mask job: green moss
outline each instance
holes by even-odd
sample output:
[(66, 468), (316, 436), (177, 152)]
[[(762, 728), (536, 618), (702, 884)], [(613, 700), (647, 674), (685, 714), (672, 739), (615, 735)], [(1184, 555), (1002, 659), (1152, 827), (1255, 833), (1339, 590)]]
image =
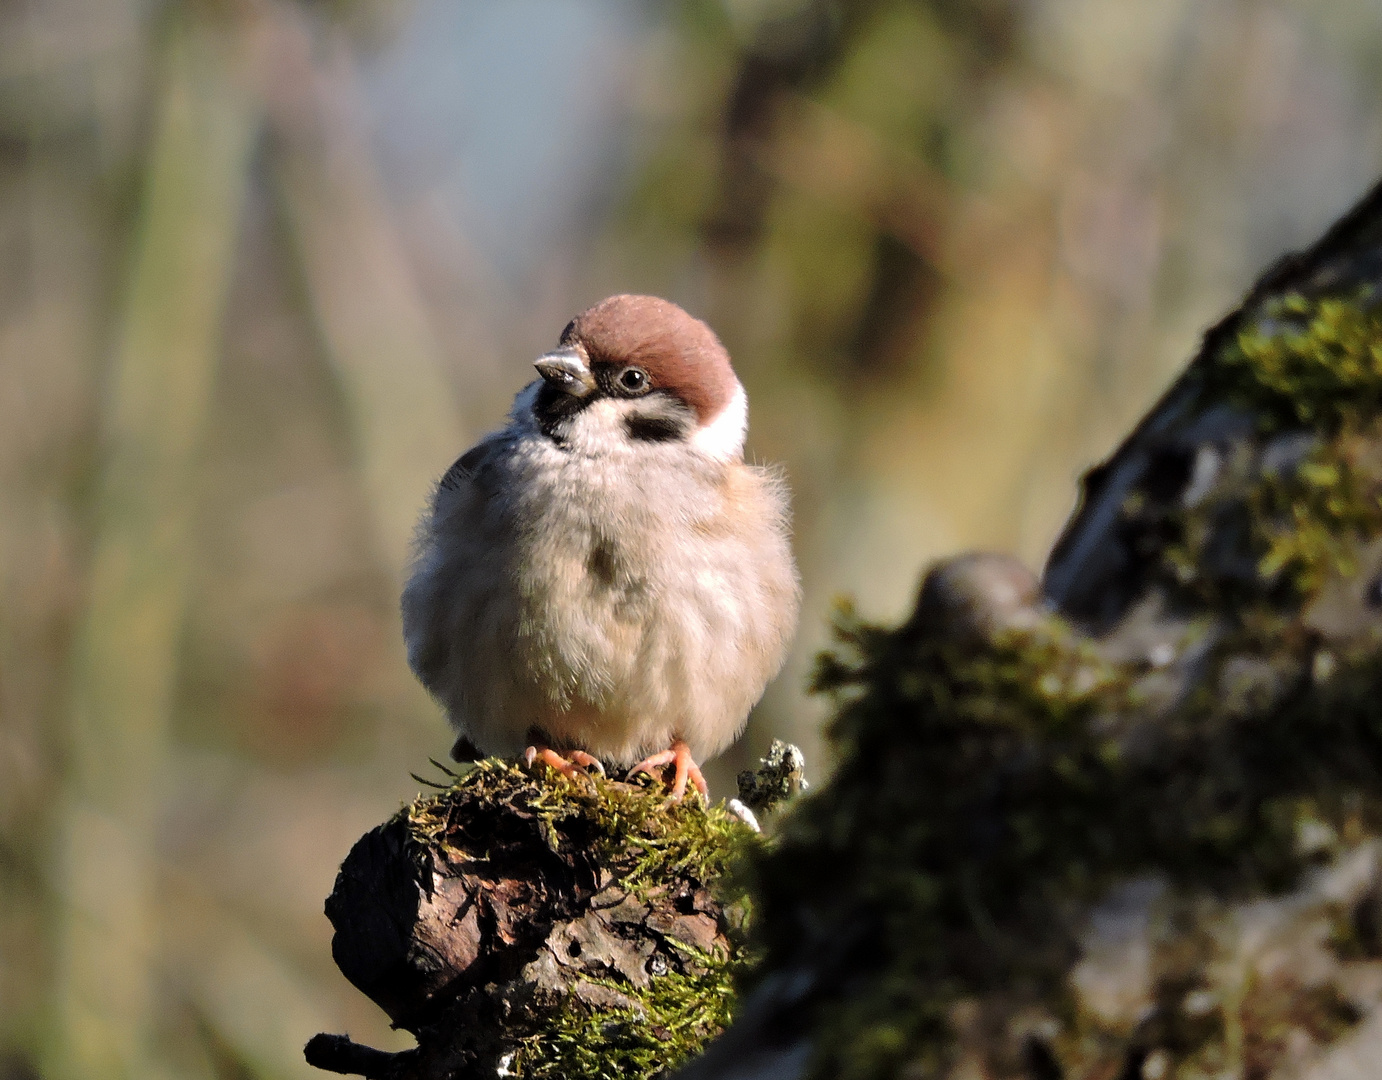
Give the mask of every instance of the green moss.
[(1359, 416), (1375, 414), (1382, 405), (1382, 310), (1368, 291), (1351, 297), (1308, 298), (1295, 293), (1268, 302), (1240, 328), (1233, 341), (1211, 359), (1205, 384), (1214, 401), (1226, 398), (1248, 407), (1265, 427), (1302, 426), (1333, 431)]
[[(1253, 454), (1240, 455), (1249, 460), (1227, 464), (1212, 493), (1190, 508), (1174, 505), (1149, 511), (1136, 508), (1141, 528), (1148, 528), (1159, 513), (1158, 529), (1173, 538), (1161, 555), (1166, 577), (1199, 604), (1222, 610), (1240, 609), (1265, 599), (1294, 603), (1313, 595), (1330, 577), (1349, 577), (1359, 571), (1356, 556), (1363, 544), (1382, 534), (1382, 465), (1376, 458), (1379, 431), (1358, 432), (1350, 420), (1342, 430), (1318, 441), (1300, 461), (1278, 471), (1263, 470)], [(1225, 572), (1226, 561), (1249, 565), (1254, 573)]]
[(1352, 556), (1361, 538), (1382, 534), (1382, 504), (1375, 450), (1378, 429), (1374, 418), (1382, 407), (1382, 310), (1366, 290), (1352, 297), (1307, 298), (1296, 293), (1267, 304), (1215, 359), (1210, 386), (1253, 410), (1263, 430), (1299, 426), (1314, 431), (1320, 440), (1304, 460), (1281, 475), (1266, 474), (1246, 499), (1261, 553), (1259, 567), (1264, 578), (1285, 577), (1300, 595), (1310, 595), (1330, 575), (1349, 575), (1357, 571)]
[(1351, 576), (1358, 571), (1355, 555), (1361, 544), (1382, 533), (1382, 504), (1375, 458), (1377, 430), (1365, 435), (1355, 430), (1356, 420), (1347, 419), (1342, 430), (1316, 448), (1285, 476), (1265, 475), (1249, 496), (1248, 503), (1261, 552), (1259, 571), (1264, 579), (1286, 578), (1300, 596), (1312, 595), (1329, 576)]
[[(1382, 310), (1366, 292), (1355, 296), (1308, 299), (1297, 294), (1267, 303), (1192, 375), (1201, 381), (1202, 409), (1227, 400), (1253, 414), (1258, 434), (1256, 442), (1240, 441), (1229, 448), (1212, 491), (1200, 495), (1193, 506), (1149, 504), (1143, 495), (1132, 496), (1123, 514), (1145, 536), (1171, 536), (1161, 557), (1168, 578), (1187, 590), (1194, 601), (1221, 610), (1266, 598), (1289, 604), (1314, 594), (1327, 579), (1357, 572), (1355, 554), (1363, 542), (1382, 534), (1382, 471), (1377, 414), (1382, 410)], [(1225, 553), (1256, 566), (1255, 581), (1224, 569)], [(1314, 442), (1295, 451), (1286, 445), (1295, 438)], [(1275, 461), (1269, 448), (1288, 450)]]
[(568, 1080), (585, 1077), (594, 1080), (625, 1080), (661, 1075), (698, 1053), (702, 1047), (728, 1025), (736, 1002), (734, 966), (702, 953), (698, 961), (707, 969), (704, 975), (690, 976), (671, 972), (652, 979), (648, 988), (640, 990), (623, 983), (598, 983), (634, 1001), (633, 1007), (596, 1009), (571, 996), (562, 1004), (542, 1032), (522, 1042), (511, 1064), (511, 1073), (534, 1080)]
[(872, 1078), (894, 1075), (905, 1062), (920, 1077), (942, 1068), (947, 1013), (957, 999), (996, 978), (1006, 982), (1047, 982), (1058, 971), (1045, 930), (1012, 932), (1025, 904), (1047, 900), (1055, 889), (1083, 894), (1103, 877), (1100, 863), (1121, 862), (1116, 807), (1107, 802), (1121, 775), (1119, 746), (1091, 723), (1100, 706), (1127, 701), (1132, 681), (1056, 618), (1031, 631), (1006, 632), (986, 650), (970, 651), (905, 629), (890, 632), (845, 618), (837, 630), (850, 651), (821, 659), (816, 686), (840, 694), (843, 707), (831, 730), (843, 757), (835, 781), (786, 820), (780, 848), (764, 858), (761, 935), (772, 967), (812, 939), (812, 926), (863, 925), (859, 951), (890, 956), (890, 963), (831, 1008), (821, 1027), (819, 1075)]
[(576, 841), (585, 847), (594, 863), (616, 871), (623, 886), (634, 891), (676, 878), (690, 877), (707, 884), (729, 882), (731, 866), (758, 842), (756, 834), (721, 804), (707, 805), (694, 793), (679, 803), (670, 801), (663, 786), (645, 778), (642, 784), (615, 783), (596, 776), (574, 781), (550, 771), (541, 780), (512, 762), (491, 759), (479, 762), (447, 791), (415, 802), (406, 810), (415, 836), (426, 839), (443, 839), (452, 822), (453, 791), (476, 792), (489, 800), (516, 807), (535, 818), (553, 852)]

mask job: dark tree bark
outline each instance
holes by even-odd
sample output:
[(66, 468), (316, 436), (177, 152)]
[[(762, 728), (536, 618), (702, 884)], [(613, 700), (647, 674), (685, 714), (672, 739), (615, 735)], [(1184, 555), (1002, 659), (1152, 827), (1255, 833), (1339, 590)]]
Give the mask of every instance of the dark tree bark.
[(383, 1008), (395, 1025), (418, 1037), (417, 1049), (391, 1055), (356, 1045), (343, 1036), (318, 1036), (307, 1047), (308, 1062), (325, 1069), (389, 1080), (425, 1080), (502, 1074), (565, 1075), (596, 1052), (634, 1068), (650, 1058), (673, 1064), (720, 1030), (727, 1014), (738, 912), (710, 891), (736, 846), (752, 842), (752, 832), (729, 814), (692, 801), (670, 806), (662, 789), (601, 780), (572, 784), (556, 776), (532, 776), (515, 767), (488, 761), (446, 791), (417, 803), (361, 839), (346, 858), (325, 908), (335, 931), (332, 955), (347, 978)]

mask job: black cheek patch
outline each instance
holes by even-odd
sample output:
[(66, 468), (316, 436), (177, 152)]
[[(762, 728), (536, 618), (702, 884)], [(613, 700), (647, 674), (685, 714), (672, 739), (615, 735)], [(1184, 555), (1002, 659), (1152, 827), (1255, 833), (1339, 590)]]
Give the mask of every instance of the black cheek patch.
[(630, 437), (637, 440), (652, 442), (666, 442), (681, 439), (685, 434), (685, 424), (680, 420), (670, 417), (633, 413), (626, 418), (625, 423), (626, 429)]

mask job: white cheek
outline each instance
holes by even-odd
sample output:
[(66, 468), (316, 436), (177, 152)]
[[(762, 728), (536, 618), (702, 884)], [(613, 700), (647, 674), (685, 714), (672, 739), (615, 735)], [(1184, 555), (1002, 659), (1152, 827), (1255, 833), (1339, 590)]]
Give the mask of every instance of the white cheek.
[(747, 401), (745, 392), (741, 384), (736, 383), (735, 391), (729, 402), (711, 422), (698, 430), (690, 437), (692, 446), (707, 456), (722, 461), (737, 458), (742, 455), (747, 426)]

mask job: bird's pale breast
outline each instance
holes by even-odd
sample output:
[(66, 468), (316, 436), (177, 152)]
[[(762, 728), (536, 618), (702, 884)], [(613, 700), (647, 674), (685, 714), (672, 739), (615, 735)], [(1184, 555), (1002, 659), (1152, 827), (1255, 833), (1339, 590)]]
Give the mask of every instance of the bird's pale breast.
[(781, 666), (796, 618), (798, 586), (789, 546), (785, 491), (768, 472), (739, 463), (687, 462), (683, 447), (645, 447), (640, 454), (569, 454), (544, 438), (501, 439), (473, 477), (440, 495), (433, 516), (423, 527), (414, 573), (404, 597), (405, 630), (414, 667), (463, 733), (488, 753), (516, 753), (536, 725), (557, 745), (580, 746), (610, 762), (628, 764), (683, 737), (697, 758), (712, 756), (733, 741), (769, 679)]

